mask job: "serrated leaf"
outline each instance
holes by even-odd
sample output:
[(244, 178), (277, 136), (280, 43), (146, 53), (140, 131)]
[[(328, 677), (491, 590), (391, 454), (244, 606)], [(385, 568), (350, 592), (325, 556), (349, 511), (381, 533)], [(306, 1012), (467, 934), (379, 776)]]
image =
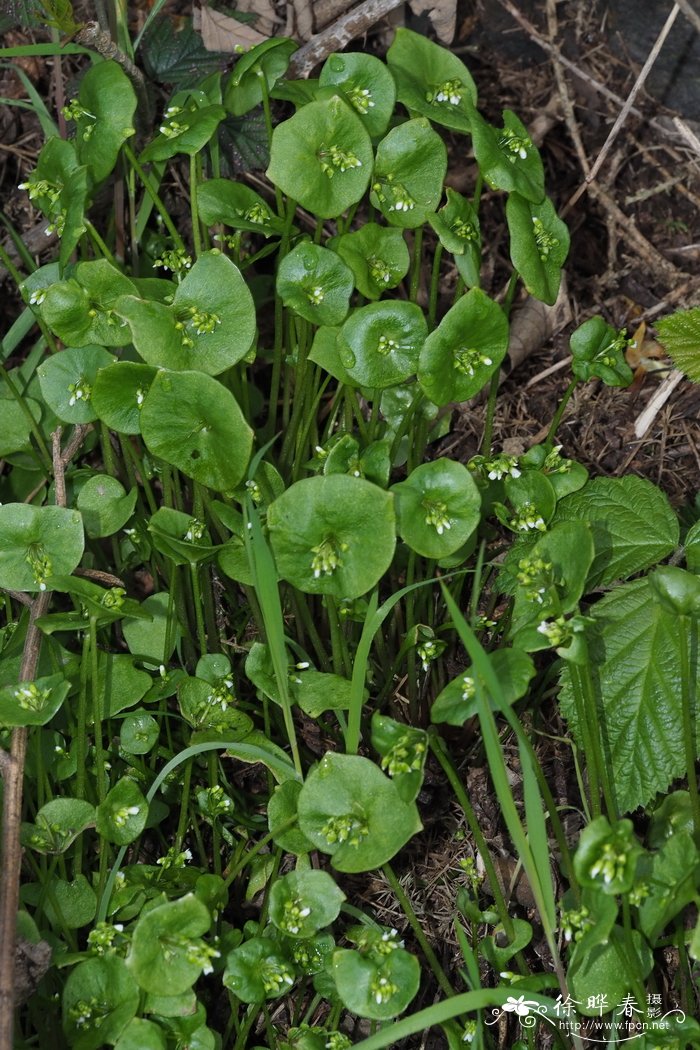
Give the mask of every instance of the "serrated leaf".
[(656, 322), (656, 328), (661, 342), (671, 357), (675, 365), (693, 381), (700, 382), (700, 306), (687, 311), (679, 311), (668, 317)]
[[(648, 581), (644, 579), (619, 587), (588, 610), (599, 628), (589, 640), (591, 664), (596, 670), (606, 737), (605, 750), (610, 757), (613, 783), (620, 812), (628, 812), (648, 802), (656, 792), (665, 790), (673, 779), (682, 775), (685, 768), (681, 689), (679, 619), (654, 601)], [(581, 740), (569, 674), (564, 671), (559, 704), (579, 744)], [(689, 636), (687, 643), (690, 648), (690, 628), (685, 626)]]
[(198, 82), (205, 73), (221, 69), (228, 57), (207, 51), (200, 36), (193, 29), (189, 19), (183, 28), (176, 29), (174, 21), (167, 17), (163, 17), (156, 20), (144, 37), (140, 51), (145, 70), (149, 78), (162, 83), (173, 84), (183, 88)]
[(645, 479), (630, 475), (620, 479), (599, 478), (587, 483), (583, 488), (558, 502), (553, 524), (563, 521), (586, 521), (590, 523), (593, 535), (595, 555), (586, 587), (591, 590), (619, 579), (624, 579), (655, 564), (672, 552), (678, 543), (679, 531), (678, 521), (665, 495), (655, 486)]

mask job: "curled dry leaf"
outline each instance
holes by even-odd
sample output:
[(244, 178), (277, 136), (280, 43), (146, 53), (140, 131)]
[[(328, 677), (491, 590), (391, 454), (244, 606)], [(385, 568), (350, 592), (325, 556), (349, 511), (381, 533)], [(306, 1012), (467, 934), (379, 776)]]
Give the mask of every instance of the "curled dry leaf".
[(247, 48), (262, 43), (268, 39), (268, 35), (262, 33), (251, 25), (240, 21), (232, 17), (224, 15), (204, 5), (199, 9), (195, 9), (193, 22), (194, 28), (200, 31), (205, 48), (209, 51), (224, 53), (233, 53), (241, 46)]
[(444, 44), (450, 44), (454, 38), (456, 27), (457, 0), (410, 0), (410, 7), (415, 15), (427, 14), (435, 30), (438, 40)]

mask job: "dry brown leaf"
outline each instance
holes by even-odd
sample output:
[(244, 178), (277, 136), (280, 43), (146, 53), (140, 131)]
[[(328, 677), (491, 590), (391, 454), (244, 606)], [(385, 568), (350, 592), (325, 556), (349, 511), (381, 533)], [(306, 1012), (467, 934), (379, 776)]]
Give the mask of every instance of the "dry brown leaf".
[(296, 33), (295, 36), (303, 42), (308, 41), (313, 34), (314, 24), (314, 20), (312, 6), (309, 0), (293, 0)]
[(234, 53), (240, 47), (249, 48), (265, 41), (269, 38), (250, 25), (202, 6), (201, 10), (195, 9), (193, 21), (194, 28), (200, 31), (204, 46), (208, 51), (227, 53)]
[(429, 18), (434, 28), (439, 41), (444, 44), (450, 44), (454, 38), (456, 27), (457, 0), (409, 0), (411, 9), (416, 16), (427, 12)]
[(280, 21), (271, 0), (237, 0), (236, 6), (236, 10), (245, 14), (254, 14), (257, 16), (254, 27), (257, 31), (269, 37), (275, 35)]

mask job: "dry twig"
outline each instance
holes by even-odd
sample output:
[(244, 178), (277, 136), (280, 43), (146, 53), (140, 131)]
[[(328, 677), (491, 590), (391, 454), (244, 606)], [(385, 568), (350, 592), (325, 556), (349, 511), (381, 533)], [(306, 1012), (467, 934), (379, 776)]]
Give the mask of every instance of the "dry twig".
[(305, 77), (330, 54), (346, 47), (352, 40), (361, 35), (402, 3), (404, 0), (365, 0), (331, 25), (313, 37), (292, 56), (289, 71), (290, 77)]

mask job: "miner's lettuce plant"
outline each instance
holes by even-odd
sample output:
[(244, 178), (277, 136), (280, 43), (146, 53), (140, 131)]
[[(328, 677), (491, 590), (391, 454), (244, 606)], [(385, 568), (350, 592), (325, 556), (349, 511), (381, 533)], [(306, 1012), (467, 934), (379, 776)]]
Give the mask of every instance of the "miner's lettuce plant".
[[(166, 101), (156, 127), (136, 130), (136, 93), (122, 65), (95, 56), (64, 112), (71, 134), (48, 139), (22, 187), (60, 241), (55, 261), (14, 273), (27, 306), (4, 337), (0, 573), (6, 610), (0, 641), (0, 736), (27, 742), (21, 937), (50, 944), (53, 964), (17, 1022), (22, 1044), (93, 1048), (245, 1047), (344, 1048), (355, 1017), (372, 1023), (367, 1050), (439, 1024), (450, 1047), (495, 1045), (483, 1011), (527, 1000), (555, 1027), (558, 999), (572, 995), (584, 1016), (602, 990), (615, 1002), (634, 993), (656, 1038), (646, 991), (661, 938), (678, 946), (688, 967), (700, 954), (697, 933), (684, 945), (683, 911), (698, 901), (700, 808), (695, 780), (698, 584), (697, 526), (680, 542), (679, 522), (662, 491), (641, 478), (594, 479), (557, 444), (558, 425), (577, 383), (629, 384), (625, 334), (593, 316), (570, 336), (572, 378), (545, 441), (516, 457), (492, 446), (499, 374), (508, 350), (511, 307), (519, 287), (548, 305), (556, 301), (570, 236), (545, 190), (545, 165), (523, 122), (507, 109), (498, 128), (479, 113), (475, 82), (459, 58), (409, 30), (399, 29), (384, 61), (361, 52), (329, 55), (316, 81), (286, 79), (293, 43), (272, 39)], [(393, 865), (422, 829), (421, 791), (428, 761), (454, 793), (475, 845), (454, 888), (454, 930), (463, 960), (447, 974)], [(549, 973), (533, 972), (527, 952), (534, 926), (503, 889), (444, 726), (478, 725), (504, 823), (529, 880), (547, 946)], [(576, 757), (585, 827), (574, 849), (523, 722), (554, 683)], [(218, 135), (224, 122), (261, 106), (269, 138), (269, 167), (254, 188), (224, 170)], [(504, 196), (511, 267), (499, 287), (482, 287), (482, 257), (493, 249), (481, 206), (484, 186)], [(484, 395), (483, 444), (466, 464), (442, 452), (455, 407)], [(405, 934), (380, 922), (350, 876), (380, 869)], [(474, 154), (474, 188), (469, 198), (444, 185), (453, 144)], [(516, 802), (498, 732), (505, 724), (517, 742), (524, 796)], [(173, 171), (188, 187), (189, 226), (171, 215)], [(699, 1044), (687, 987), (675, 1045)], [(113, 185), (126, 191), (119, 236), (102, 203)], [(653, 816), (645, 845), (627, 815), (642, 806)], [(404, 1019), (421, 985), (442, 1001)], [(282, 1029), (267, 1004), (288, 996), (292, 1025)], [(553, 841), (566, 889), (560, 902), (550, 865)], [(61, 998), (62, 1036), (41, 1004)], [(489, 903), (472, 865), (478, 851), (493, 903)], [(654, 801), (684, 775), (689, 788)]]

